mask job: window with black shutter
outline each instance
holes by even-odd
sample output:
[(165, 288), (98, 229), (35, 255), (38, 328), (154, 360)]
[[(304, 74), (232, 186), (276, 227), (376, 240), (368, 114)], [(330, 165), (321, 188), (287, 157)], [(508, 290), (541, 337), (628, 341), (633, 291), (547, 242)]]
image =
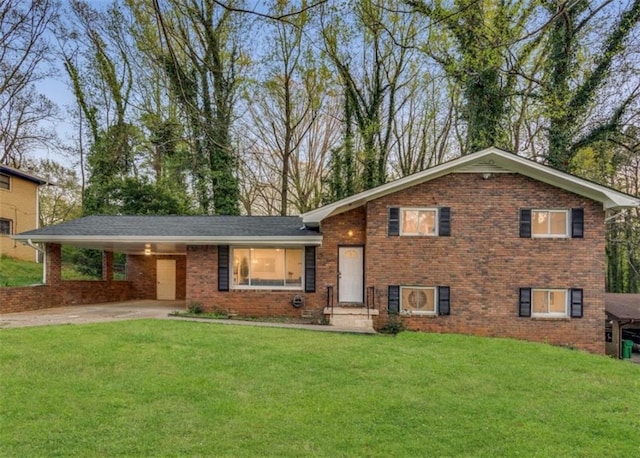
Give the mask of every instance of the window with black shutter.
[(583, 289), (570, 289), (570, 316), (573, 318), (583, 318)]
[(222, 245), (218, 247), (218, 291), (229, 291), (229, 245)]
[(450, 315), (450, 287), (446, 286), (438, 286), (438, 315)]
[(316, 284), (316, 247), (312, 246), (305, 246), (305, 292), (315, 292)]
[(531, 238), (531, 209), (520, 209), (520, 229), (519, 233), (521, 238)]
[(396, 285), (389, 285), (388, 288), (388, 314), (399, 314), (400, 310), (400, 286)]
[(531, 298), (532, 288), (520, 288), (519, 293), (519, 317), (531, 317)]
[(450, 207), (441, 207), (439, 210), (439, 226), (438, 235), (443, 236), (451, 236), (451, 211)]
[(573, 208), (571, 211), (571, 238), (584, 238), (584, 208)]
[(393, 208), (389, 208), (388, 232), (388, 236), (399, 236), (400, 232), (400, 208), (396, 207), (391, 207)]

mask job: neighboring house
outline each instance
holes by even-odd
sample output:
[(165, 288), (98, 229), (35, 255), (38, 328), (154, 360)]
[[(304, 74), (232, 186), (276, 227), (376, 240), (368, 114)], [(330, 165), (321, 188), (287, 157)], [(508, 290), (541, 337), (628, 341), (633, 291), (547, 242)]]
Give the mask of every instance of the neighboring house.
[(37, 251), (29, 246), (11, 240), (10, 236), (19, 233), (39, 228), (39, 187), (48, 182), (32, 174), (4, 165), (0, 165), (0, 255), (28, 261), (37, 261)]
[[(94, 216), (18, 235), (14, 239), (47, 243), (48, 283), (64, 289), (59, 272), (61, 243), (105, 250), (106, 286), (95, 291), (111, 289), (118, 298), (184, 299), (187, 304), (198, 303), (210, 310), (222, 309), (249, 316), (325, 316), (335, 325), (381, 327), (393, 320), (401, 320), (409, 329), (506, 337), (570, 346), (604, 354), (605, 213), (640, 206), (640, 199), (556, 170), (492, 147), (375, 188), (295, 217), (156, 217)], [(128, 253), (127, 278), (118, 291), (109, 269), (113, 251)], [(90, 300), (87, 292), (81, 300), (66, 292), (67, 303)]]

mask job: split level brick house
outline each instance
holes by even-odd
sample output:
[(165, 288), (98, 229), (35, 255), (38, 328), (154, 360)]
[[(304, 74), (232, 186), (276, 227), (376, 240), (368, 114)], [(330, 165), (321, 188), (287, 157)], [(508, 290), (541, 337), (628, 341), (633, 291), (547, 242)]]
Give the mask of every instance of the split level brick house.
[(6, 165), (0, 165), (0, 257), (4, 256), (29, 261), (37, 261), (37, 251), (33, 248), (10, 239), (12, 235), (39, 228), (39, 187), (47, 183), (47, 181), (32, 174)]
[[(294, 217), (230, 217), (220, 216), (170, 217), (94, 216), (18, 235), (16, 240), (46, 243), (49, 296), (61, 295), (67, 302), (112, 299), (182, 299), (187, 306), (196, 302), (208, 310), (221, 309), (248, 316), (315, 316), (327, 318), (332, 324), (381, 327), (391, 320), (400, 320), (412, 330), (508, 337), (569, 346), (604, 354), (605, 216), (640, 204), (640, 199), (565, 173), (493, 147), (440, 165)], [(60, 281), (60, 244), (104, 249), (106, 272), (103, 287), (88, 290)], [(127, 281), (115, 282), (109, 270), (113, 252), (127, 253)]]

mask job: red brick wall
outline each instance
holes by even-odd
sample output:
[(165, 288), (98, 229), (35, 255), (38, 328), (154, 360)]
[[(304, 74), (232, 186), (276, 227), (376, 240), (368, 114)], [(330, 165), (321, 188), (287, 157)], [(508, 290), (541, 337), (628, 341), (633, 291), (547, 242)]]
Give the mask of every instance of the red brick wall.
[[(317, 284), (326, 298), (327, 286), (333, 286), (333, 297), (334, 305), (338, 305), (338, 250), (340, 246), (355, 245), (365, 245), (366, 241), (366, 213), (364, 207), (360, 207), (353, 210), (334, 216), (323, 221), (322, 226), (322, 232), (323, 238), (322, 247), (317, 250), (317, 274), (318, 280)], [(365, 247), (365, 260), (367, 256)]]
[(130, 294), (130, 286), (128, 282), (116, 281), (112, 282), (100, 281), (64, 281), (54, 285), (41, 285), (25, 287), (0, 288), (0, 313), (8, 313), (32, 310), (36, 310), (60, 306), (90, 304), (123, 301), (131, 299)]
[(185, 299), (186, 295), (186, 256), (159, 255), (155, 256), (135, 255), (129, 255), (127, 258), (127, 281), (131, 282), (132, 296), (133, 299), (150, 299), (155, 300), (157, 296), (156, 283), (156, 261), (159, 259), (172, 259), (176, 261), (176, 299)]
[[(75, 305), (121, 301), (132, 299), (130, 282), (118, 281), (112, 281), (113, 276), (105, 275), (111, 280), (95, 281), (61, 281), (61, 249), (59, 244), (48, 244), (46, 248), (47, 252), (47, 265), (46, 284), (42, 285), (26, 287), (0, 288), (0, 313), (7, 313), (48, 308), (67, 305)], [(106, 255), (102, 264), (108, 266), (113, 264), (112, 256)]]
[[(267, 289), (218, 291), (218, 268), (217, 264), (218, 252), (216, 246), (189, 246), (187, 252), (187, 283), (186, 287), (187, 295), (186, 299), (187, 307), (191, 304), (200, 304), (208, 311), (228, 311), (245, 316), (267, 316), (300, 317), (303, 311), (315, 311), (319, 313), (324, 308), (325, 294), (319, 274), (316, 285), (316, 293), (306, 293), (300, 290), (271, 290)], [(292, 307), (291, 301), (297, 295), (303, 296), (306, 304), (301, 308)]]
[[(604, 353), (604, 213), (601, 204), (516, 174), (493, 174), (487, 181), (479, 174), (456, 174), (446, 176), (370, 202), (367, 210), (366, 285), (376, 287), (377, 304), (381, 311), (377, 326), (382, 325), (387, 318), (387, 285), (451, 286), (451, 315), (439, 317), (402, 317), (410, 329), (434, 332), (446, 332), (507, 337), (578, 347), (596, 353)], [(585, 239), (525, 239), (519, 237), (519, 208), (567, 208), (584, 207)], [(518, 317), (518, 291), (520, 287), (547, 288), (584, 288), (584, 317), (580, 319), (539, 319)], [(451, 237), (387, 237), (388, 208), (393, 206), (451, 207)]]

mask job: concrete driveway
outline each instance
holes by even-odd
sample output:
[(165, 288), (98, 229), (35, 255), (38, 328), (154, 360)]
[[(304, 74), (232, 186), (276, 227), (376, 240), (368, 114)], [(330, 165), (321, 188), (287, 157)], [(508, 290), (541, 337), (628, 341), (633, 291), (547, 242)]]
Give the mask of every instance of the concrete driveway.
[(68, 306), (14, 313), (0, 314), (0, 328), (8, 328), (64, 324), (73, 324), (151, 318), (168, 318), (168, 314), (174, 310), (185, 310), (185, 301), (170, 301), (140, 300), (134, 301)]

